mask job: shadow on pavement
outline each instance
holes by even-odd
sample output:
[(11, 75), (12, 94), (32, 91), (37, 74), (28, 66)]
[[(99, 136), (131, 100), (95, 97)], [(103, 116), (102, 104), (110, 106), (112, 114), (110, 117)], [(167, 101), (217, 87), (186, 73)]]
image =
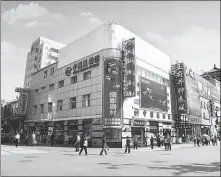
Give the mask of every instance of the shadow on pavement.
[(181, 176), (182, 176), (189, 173), (194, 173), (199, 172), (203, 173), (214, 172), (220, 172), (220, 162), (213, 162), (209, 164), (203, 164), (193, 163), (189, 165), (176, 165), (166, 166), (152, 167), (148, 167), (146, 168), (157, 170), (163, 170), (161, 169), (170, 170), (175, 170), (174, 175)]

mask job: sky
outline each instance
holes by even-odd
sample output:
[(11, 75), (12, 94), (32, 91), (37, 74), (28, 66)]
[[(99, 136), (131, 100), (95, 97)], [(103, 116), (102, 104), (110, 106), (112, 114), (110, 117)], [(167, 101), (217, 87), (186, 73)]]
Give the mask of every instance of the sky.
[(13, 1), (1, 1), (1, 99), (5, 99), (10, 100), (16, 98), (15, 87), (23, 87), (27, 54), (30, 50), (32, 42), (36, 40), (39, 36), (43, 36), (64, 44), (67, 44), (84, 35), (98, 26), (107, 22), (114, 22), (125, 27), (162, 51), (171, 57), (171, 62), (175, 63), (176, 61), (183, 62), (189, 67), (198, 71), (202, 70), (206, 71), (212, 69), (214, 64), (220, 68), (220, 1), (139, 1), (70, 1)]

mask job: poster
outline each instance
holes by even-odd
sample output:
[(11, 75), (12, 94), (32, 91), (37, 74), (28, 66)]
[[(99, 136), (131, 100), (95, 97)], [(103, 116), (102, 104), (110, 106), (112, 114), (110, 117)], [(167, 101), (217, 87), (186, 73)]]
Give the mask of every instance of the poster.
[(157, 111), (167, 112), (167, 90), (166, 86), (163, 85), (150, 80), (143, 77), (140, 77), (140, 86), (141, 84), (140, 91), (140, 107), (143, 108), (153, 109)]
[(124, 92), (123, 94), (125, 98), (127, 97), (131, 97), (136, 96), (135, 77), (135, 38), (130, 39), (125, 41), (123, 41), (122, 47), (123, 45), (123, 50), (124, 54), (123, 59), (124, 65), (123, 65), (125, 73), (124, 78)]
[(122, 120), (122, 112), (121, 108), (122, 102), (122, 96), (121, 77), (122, 77), (121, 72), (121, 61), (118, 59), (105, 59), (104, 61), (103, 88), (103, 112), (102, 125), (107, 126), (121, 126)]

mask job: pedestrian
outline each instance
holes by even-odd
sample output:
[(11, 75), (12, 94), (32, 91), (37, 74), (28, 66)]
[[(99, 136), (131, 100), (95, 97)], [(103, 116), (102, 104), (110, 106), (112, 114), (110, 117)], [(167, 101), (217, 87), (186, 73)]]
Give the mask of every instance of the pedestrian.
[(135, 135), (133, 141), (134, 145), (134, 149), (137, 149), (138, 145), (137, 147), (137, 137)]
[(101, 156), (103, 154), (103, 150), (107, 156), (107, 152), (106, 149), (109, 149), (106, 143), (106, 137), (107, 136), (103, 135), (102, 142), (102, 149), (100, 153)]
[(171, 137), (168, 135), (168, 143), (169, 149), (171, 152), (171, 147), (172, 141)]
[(81, 149), (79, 153), (80, 156), (83, 150), (84, 150), (86, 155), (88, 155), (87, 149), (88, 145), (88, 138), (85, 133), (84, 138), (82, 138), (82, 140), (80, 144), (81, 144)]
[(16, 133), (15, 139), (15, 143), (16, 149), (20, 140), (20, 137), (19, 133)]
[(150, 141), (151, 147), (152, 150), (154, 147), (154, 143), (153, 145), (154, 140), (153, 135), (151, 135)]
[(148, 139), (146, 135), (145, 137), (144, 139), (144, 143), (145, 147), (147, 147), (147, 143)]
[(127, 136), (125, 148), (125, 152), (126, 154), (128, 150), (128, 153), (130, 153), (130, 149), (131, 139), (130, 141), (129, 136)]
[(198, 136), (197, 139), (197, 144), (199, 148), (200, 146), (200, 136)]
[(64, 139), (64, 144), (67, 145), (69, 144), (69, 137), (67, 133), (66, 132)]
[(35, 146), (37, 143), (36, 139), (36, 135), (33, 131), (32, 138), (32, 144)]
[(76, 152), (79, 152), (80, 140), (81, 140), (80, 137), (79, 133), (77, 133), (76, 140), (75, 144)]
[(214, 139), (214, 145), (218, 146), (217, 145), (217, 136), (215, 134)]
[(28, 141), (29, 137), (27, 133), (25, 136), (25, 145), (28, 146)]
[(193, 138), (194, 144), (195, 147), (196, 145), (196, 140), (197, 142), (195, 134)]
[(51, 146), (55, 145), (54, 144), (54, 133), (52, 133), (51, 136)]
[(165, 135), (164, 143), (165, 149), (166, 150), (168, 150), (169, 146), (169, 142), (168, 135)]
[(161, 146), (160, 137), (161, 136), (157, 135), (157, 144), (159, 148)]

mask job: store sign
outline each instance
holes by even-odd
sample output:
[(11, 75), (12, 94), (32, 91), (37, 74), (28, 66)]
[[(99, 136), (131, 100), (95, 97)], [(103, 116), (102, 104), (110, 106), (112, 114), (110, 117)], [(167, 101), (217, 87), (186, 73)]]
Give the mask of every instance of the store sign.
[(187, 117), (187, 121), (190, 123), (195, 124), (201, 124), (202, 122), (202, 118), (200, 117)]
[(35, 123), (31, 122), (32, 123), (28, 123), (27, 126), (30, 127), (34, 127), (35, 125)]
[(75, 62), (71, 68), (70, 66), (66, 68), (65, 72), (66, 76), (69, 76), (73, 74), (73, 75), (83, 71), (85, 71), (92, 68), (99, 66), (100, 60), (100, 55), (96, 55), (82, 61)]
[(28, 95), (27, 93), (20, 93), (19, 102), (18, 103), (19, 113), (22, 114), (26, 114), (27, 113), (27, 109)]
[(131, 126), (134, 127), (145, 127), (146, 125), (146, 120), (135, 120), (137, 119), (131, 121)]
[(186, 114), (187, 110), (186, 97), (185, 76), (185, 72), (184, 63), (178, 63), (174, 65), (173, 64), (171, 68), (173, 81), (175, 83), (173, 83), (175, 87), (176, 101), (178, 103), (177, 105), (178, 113), (181, 114)]
[(15, 88), (15, 92), (24, 93), (28, 93), (28, 89), (17, 87)]
[(125, 98), (130, 97), (136, 96), (135, 78), (135, 38), (133, 38), (122, 42), (123, 49), (122, 49), (124, 53), (123, 58), (124, 65), (123, 65), (125, 73), (124, 78), (124, 93), (123, 93)]
[(143, 77), (140, 77), (140, 86), (141, 84), (140, 91), (140, 107), (142, 108), (146, 108), (151, 109), (157, 111), (167, 112), (167, 90), (166, 86), (163, 85), (150, 80)]
[(106, 59), (104, 62), (104, 73), (103, 78), (104, 76), (103, 91), (103, 112), (102, 125), (107, 126), (120, 126), (122, 122), (122, 116), (121, 104), (122, 99), (121, 78), (120, 72), (121, 74), (121, 69), (120, 64), (121, 64), (120, 60), (116, 59)]
[(162, 128), (165, 129), (171, 129), (171, 125), (163, 125)]

